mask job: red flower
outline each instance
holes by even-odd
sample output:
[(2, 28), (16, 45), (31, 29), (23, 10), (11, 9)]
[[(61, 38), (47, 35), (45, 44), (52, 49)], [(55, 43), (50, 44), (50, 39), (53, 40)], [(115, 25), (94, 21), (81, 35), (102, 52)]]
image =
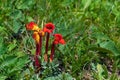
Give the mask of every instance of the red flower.
[(55, 51), (55, 45), (60, 43), (61, 44), (65, 44), (65, 40), (63, 38), (61, 34), (55, 34), (53, 35), (55, 39), (54, 40), (52, 44), (51, 52), (50, 57), (50, 62), (54, 61), (53, 60), (54, 55)]
[(35, 22), (31, 22), (27, 24), (26, 25), (26, 29), (29, 30), (34, 30), (39, 31), (40, 29), (37, 24), (33, 23)]
[(63, 38), (61, 34), (55, 34), (53, 35), (55, 38), (53, 43), (56, 44), (60, 44), (58, 43), (62, 44), (65, 44), (65, 40)]
[(44, 32), (52, 33), (55, 27), (53, 23), (47, 23), (44, 28), (44, 30), (43, 28)]
[(55, 27), (53, 23), (47, 23), (43, 29), (44, 32), (47, 32), (46, 41), (46, 47), (44, 57), (44, 59), (47, 63), (48, 59), (48, 55), (47, 57), (48, 52), (48, 48), (49, 42), (50, 33), (52, 33)]

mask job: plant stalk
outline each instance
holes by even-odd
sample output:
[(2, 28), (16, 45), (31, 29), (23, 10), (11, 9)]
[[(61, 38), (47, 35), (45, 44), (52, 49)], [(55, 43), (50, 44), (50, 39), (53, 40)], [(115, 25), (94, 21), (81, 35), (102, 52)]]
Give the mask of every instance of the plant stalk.
[(50, 62), (52, 62), (54, 57), (55, 48), (55, 44), (53, 42), (52, 45), (50, 57)]
[(40, 49), (40, 45), (36, 43), (36, 48), (35, 61), (35, 67), (40, 67), (39, 59), (38, 58), (40, 51), (39, 47)]
[(45, 61), (48, 62), (48, 47), (50, 34), (48, 33), (47, 32), (46, 41), (46, 48), (44, 58)]

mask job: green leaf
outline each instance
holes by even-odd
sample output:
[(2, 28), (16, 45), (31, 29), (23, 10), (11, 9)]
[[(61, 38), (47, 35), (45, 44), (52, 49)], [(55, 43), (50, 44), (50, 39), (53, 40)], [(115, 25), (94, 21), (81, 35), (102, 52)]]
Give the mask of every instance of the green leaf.
[(64, 0), (61, 5), (64, 7), (69, 6), (70, 6), (70, 3), (71, 5), (74, 0)]
[(96, 44), (98, 44), (102, 42), (103, 41), (110, 40), (108, 36), (103, 33), (99, 32), (96, 32), (92, 34), (92, 37), (97, 39), (97, 40)]
[(26, 55), (23, 51), (19, 51), (15, 50), (17, 51), (16, 55), (19, 57), (22, 57)]
[[(101, 45), (98, 47), (96, 46), (96, 49), (102, 51), (102, 50), (109, 53), (112, 53), (116, 56), (120, 55), (120, 52), (113, 41), (111, 40), (110, 39), (108, 36), (100, 32), (96, 32), (92, 34), (92, 37), (97, 39), (96, 45)], [(92, 49), (92, 46), (91, 47)], [(95, 49), (95, 46), (94, 47)]]
[(9, 52), (13, 50), (15, 47), (16, 49), (17, 43), (16, 45), (16, 40), (14, 40), (14, 42), (8, 45), (8, 50)]
[(24, 9), (28, 9), (36, 2), (33, 0), (23, 0), (16, 2), (18, 10), (19, 9), (23, 9), (24, 11)]
[(43, 80), (73, 80), (74, 79), (70, 74), (66, 73), (62, 73), (62, 74), (57, 75), (59, 76), (48, 77)]
[[(5, 31), (7, 31), (5, 27), (1, 27), (0, 25), (0, 34), (1, 32), (0, 36), (8, 36), (8, 33)], [(1, 40), (1, 39), (0, 38), (0, 40)]]
[(5, 58), (3, 62), (0, 62), (1, 63), (0, 68), (0, 70), (4, 69), (4, 67), (6, 67), (7, 65), (7, 67), (15, 63), (16, 61), (17, 63), (17, 58), (14, 56), (9, 56)]
[(23, 56), (25, 57), (18, 58), (17, 62), (15, 64), (17, 65), (14, 65), (10, 72), (11, 73), (15, 72), (16, 71), (21, 70), (25, 65), (25, 64), (29, 62), (28, 57), (27, 56)]
[(88, 8), (92, 1), (90, 0), (82, 0), (84, 5), (84, 9), (83, 7), (84, 11), (87, 7)]
[(101, 65), (99, 64), (97, 64), (97, 69), (99, 80), (103, 80), (103, 75), (102, 74), (104, 70), (103, 69)]
[(19, 21), (14, 20), (13, 23), (13, 29), (14, 33), (17, 33), (22, 25)]
[(34, 21), (34, 19), (32, 17), (28, 16), (25, 18), (29, 21), (28, 22)]
[(110, 77), (110, 79), (108, 80), (119, 80), (120, 79), (117, 74), (113, 73)]
[(108, 75), (108, 70), (106, 65), (101, 66), (103, 67), (104, 71), (104, 75), (106, 79), (108, 78), (109, 74)]
[(100, 47), (103, 48), (104, 48), (110, 51), (116, 56), (120, 55), (120, 52), (115, 45), (113, 41), (106, 41), (101, 43), (100, 42)]
[(15, 20), (22, 18), (23, 15), (21, 11), (19, 10), (13, 10), (15, 11), (11, 12), (10, 17)]
[(0, 75), (0, 80), (5, 80), (7, 77), (8, 76)]
[(4, 40), (1, 36), (0, 38), (1, 42), (0, 43), (0, 55), (4, 54), (7, 50), (6, 46), (7, 48), (6, 44), (5, 46), (3, 39)]

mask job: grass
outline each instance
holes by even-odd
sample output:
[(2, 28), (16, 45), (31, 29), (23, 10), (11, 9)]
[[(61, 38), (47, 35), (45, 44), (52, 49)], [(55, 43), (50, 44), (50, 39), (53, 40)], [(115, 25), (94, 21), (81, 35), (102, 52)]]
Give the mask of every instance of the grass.
[[(62, 0), (64, 1), (58, 0), (4, 0), (0, 0), (0, 41), (1, 39), (0, 46), (0, 80), (17, 80), (21, 79), (30, 80), (66, 80), (70, 80), (74, 79), (79, 80), (119, 80), (120, 78), (120, 58), (119, 60), (120, 52), (120, 1), (118, 0)], [(55, 33), (61, 33), (66, 41), (66, 45), (58, 45), (55, 52), (55, 58), (53, 63), (46, 64), (43, 60), (43, 57), (41, 57), (43, 70), (39, 74), (35, 73), (35, 70), (32, 62), (35, 51), (35, 46), (34, 41), (32, 38), (32, 32), (26, 30), (25, 26), (29, 21), (34, 21), (42, 28), (45, 23), (52, 22), (55, 24)]]

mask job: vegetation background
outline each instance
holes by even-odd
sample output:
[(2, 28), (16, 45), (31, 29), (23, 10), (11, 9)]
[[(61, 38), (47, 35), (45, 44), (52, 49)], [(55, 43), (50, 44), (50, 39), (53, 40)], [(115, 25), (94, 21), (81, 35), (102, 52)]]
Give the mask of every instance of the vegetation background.
[[(81, 80), (120, 80), (120, 0), (0, 0), (0, 80), (56, 80), (74, 80), (72, 79)], [(31, 21), (34, 21), (42, 28), (43, 25), (48, 22), (53, 22), (56, 27), (55, 33), (61, 33), (66, 41), (66, 46), (58, 45), (55, 54), (55, 59), (53, 63), (48, 65), (42, 61), (43, 71), (39, 74), (34, 73), (34, 68), (32, 64), (32, 57), (35, 52), (35, 46), (34, 41), (32, 38), (32, 32), (26, 31), (25, 24)]]

